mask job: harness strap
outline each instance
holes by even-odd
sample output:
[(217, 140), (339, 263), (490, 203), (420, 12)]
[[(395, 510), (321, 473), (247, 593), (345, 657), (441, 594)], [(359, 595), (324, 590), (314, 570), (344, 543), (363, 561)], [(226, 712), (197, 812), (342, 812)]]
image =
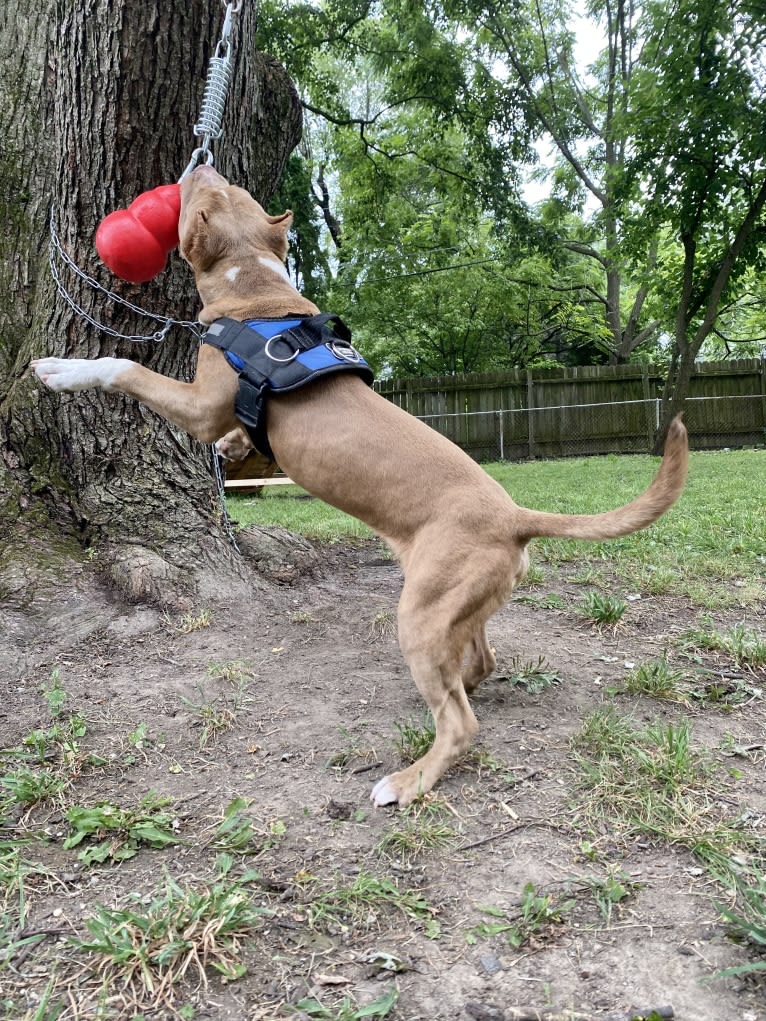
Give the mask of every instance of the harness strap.
[(368, 365), (351, 344), (351, 331), (336, 314), (327, 313), (319, 315), (240, 321), (224, 318), (215, 320), (202, 340), (222, 350), (229, 363), (239, 374), (239, 387), (234, 411), (246, 426), (257, 450), (273, 459), (266, 432), (265, 402), (269, 394), (296, 390), (323, 376), (344, 371), (353, 371), (371, 385), (374, 377)]

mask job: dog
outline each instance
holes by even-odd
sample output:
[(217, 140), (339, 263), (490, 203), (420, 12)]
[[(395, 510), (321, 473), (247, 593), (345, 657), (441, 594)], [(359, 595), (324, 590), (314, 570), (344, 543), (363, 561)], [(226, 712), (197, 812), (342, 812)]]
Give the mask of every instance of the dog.
[[(383, 398), (354, 373), (338, 373), (294, 391), (270, 396), (266, 406), (267, 439), (280, 468), (310, 493), (365, 522), (389, 544), (399, 560), (405, 577), (398, 609), (398, 636), (401, 652), (435, 722), (435, 738), (429, 751), (413, 764), (378, 781), (370, 796), (375, 805), (407, 805), (428, 791), (469, 748), (479, 729), (468, 697), (496, 667), (495, 653), (488, 643), (485, 625), (525, 576), (528, 565), (527, 545), (535, 536), (604, 541), (648, 527), (672, 506), (684, 487), (688, 458), (687, 433), (679, 417), (669, 426), (662, 463), (653, 481), (639, 497), (618, 509), (592, 515), (563, 515), (530, 510), (516, 504), (482, 468), (450, 441)], [(223, 317), (241, 322), (259, 317), (315, 316), (319, 310), (294, 288), (284, 267), (292, 212), (271, 217), (246, 191), (229, 183), (211, 167), (201, 166), (184, 179), (181, 186), (180, 253), (193, 270), (202, 306), (200, 321), (208, 326)], [(223, 455), (241, 458), (253, 447), (235, 410), (240, 378), (221, 349), (203, 344), (193, 383), (178, 382), (123, 358), (74, 359), (40, 358), (31, 363), (38, 378), (55, 392), (96, 388), (128, 394), (205, 443), (218, 442)]]

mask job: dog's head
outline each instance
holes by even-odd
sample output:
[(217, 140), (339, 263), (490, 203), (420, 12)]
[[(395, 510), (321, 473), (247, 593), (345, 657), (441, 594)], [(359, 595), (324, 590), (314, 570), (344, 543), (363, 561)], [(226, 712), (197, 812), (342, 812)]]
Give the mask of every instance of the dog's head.
[(231, 184), (211, 167), (205, 165), (195, 168), (181, 183), (181, 210), (179, 222), (179, 246), (182, 257), (191, 265), (204, 307), (200, 318), (205, 323), (223, 315), (240, 318), (257, 315), (274, 316), (303, 311), (303, 304), (307, 304), (290, 282), (284, 266), (288, 246), (287, 233), (292, 222), (292, 212), (288, 210), (276, 216), (269, 215), (247, 191)]

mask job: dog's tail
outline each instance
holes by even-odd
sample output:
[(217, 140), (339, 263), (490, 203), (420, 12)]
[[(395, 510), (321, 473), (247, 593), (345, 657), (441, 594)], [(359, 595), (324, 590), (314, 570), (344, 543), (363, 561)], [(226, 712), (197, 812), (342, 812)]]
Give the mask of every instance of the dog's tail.
[(518, 535), (523, 541), (535, 537), (556, 537), (595, 540), (614, 538), (632, 533), (651, 524), (671, 507), (683, 490), (688, 464), (688, 437), (680, 415), (672, 421), (667, 434), (663, 458), (657, 474), (649, 487), (632, 502), (608, 512), (591, 515), (563, 515), (520, 508)]

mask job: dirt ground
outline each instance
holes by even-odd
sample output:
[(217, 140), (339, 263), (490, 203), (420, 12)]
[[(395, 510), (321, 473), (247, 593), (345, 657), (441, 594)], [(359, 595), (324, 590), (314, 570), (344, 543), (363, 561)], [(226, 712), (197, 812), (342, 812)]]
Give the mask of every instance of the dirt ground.
[[(695, 744), (710, 751), (726, 769), (735, 748), (737, 776), (725, 798), (731, 818), (747, 811), (764, 833), (766, 712), (762, 698), (740, 708), (694, 708), (615, 693), (631, 664), (660, 656), (669, 641), (698, 616), (682, 597), (645, 597), (631, 604), (621, 627), (596, 630), (571, 611), (514, 601), (495, 616), (489, 634), (498, 656), (498, 675), (481, 685), (473, 701), (481, 727), (478, 752), (444, 778), (433, 802), (451, 833), (445, 847), (410, 850), (389, 840), (413, 818), (393, 809), (373, 809), (368, 796), (375, 780), (400, 766), (396, 723), (423, 722), (423, 706), (399, 656), (394, 624), (400, 571), (376, 540), (319, 547), (317, 570), (242, 603), (211, 607), (186, 634), (156, 609), (115, 605), (107, 615), (83, 619), (75, 606), (57, 608), (56, 627), (30, 631), (22, 616), (5, 617), (0, 746), (9, 748), (49, 719), (41, 692), (55, 669), (74, 709), (88, 721), (82, 748), (101, 754), (107, 764), (82, 768), (60, 806), (45, 804), (18, 816), (5, 838), (25, 832), (45, 836), (25, 852), (51, 870), (56, 882), (29, 877), (26, 932), (43, 931), (46, 939), (0, 969), (0, 1001), (14, 999), (16, 1017), (30, 1016), (53, 972), (67, 1007), (63, 1017), (136, 1017), (138, 1011), (122, 1005), (117, 988), (103, 1016), (93, 1006), (94, 979), (64, 942), (100, 904), (122, 904), (130, 891), (149, 895), (166, 873), (184, 885), (212, 874), (216, 853), (212, 838), (233, 798), (242, 798), (260, 842), (245, 862), (260, 873), (252, 895), (271, 911), (242, 950), (248, 973), (235, 982), (189, 980), (174, 1004), (187, 1012), (147, 1011), (146, 1017), (265, 1019), (285, 1016), (284, 1006), (313, 995), (329, 1012), (298, 1015), (332, 1018), (342, 1002), (365, 1005), (396, 987), (399, 1001), (388, 1016), (403, 1021), (510, 1021), (514, 1010), (578, 1010), (588, 1018), (671, 1006), (678, 1021), (766, 1021), (763, 978), (712, 978), (719, 971), (754, 959), (747, 948), (732, 941), (714, 903), (722, 894), (688, 850), (643, 839), (622, 841), (589, 826), (577, 808), (584, 795), (570, 743), (585, 716), (606, 700), (636, 721), (692, 719)], [(180, 843), (160, 849), (145, 847), (122, 863), (84, 866), (61, 844), (68, 831), (65, 808), (105, 802), (134, 807), (151, 790), (171, 799)], [(309, 907), (316, 890), (347, 886), (360, 876), (373, 876), (421, 894), (428, 906), (425, 919), (371, 904), (355, 917), (319, 925)], [(533, 883), (537, 891), (575, 901), (561, 920), (542, 927), (518, 950), (503, 934), (483, 935), (480, 923), (518, 914), (524, 886)], [(543, 655), (559, 682), (534, 695), (502, 676)], [(592, 891), (612, 870), (631, 892), (605, 917)], [(203, 741), (206, 704), (230, 707), (229, 727)], [(536, 591), (564, 595), (569, 606), (583, 592), (563, 574)], [(247, 666), (239, 694), (223, 667), (234, 660)], [(766, 610), (763, 604), (745, 618), (763, 634)], [(741, 611), (713, 615), (721, 627), (744, 618)], [(145, 740), (128, 741), (143, 724)]]

